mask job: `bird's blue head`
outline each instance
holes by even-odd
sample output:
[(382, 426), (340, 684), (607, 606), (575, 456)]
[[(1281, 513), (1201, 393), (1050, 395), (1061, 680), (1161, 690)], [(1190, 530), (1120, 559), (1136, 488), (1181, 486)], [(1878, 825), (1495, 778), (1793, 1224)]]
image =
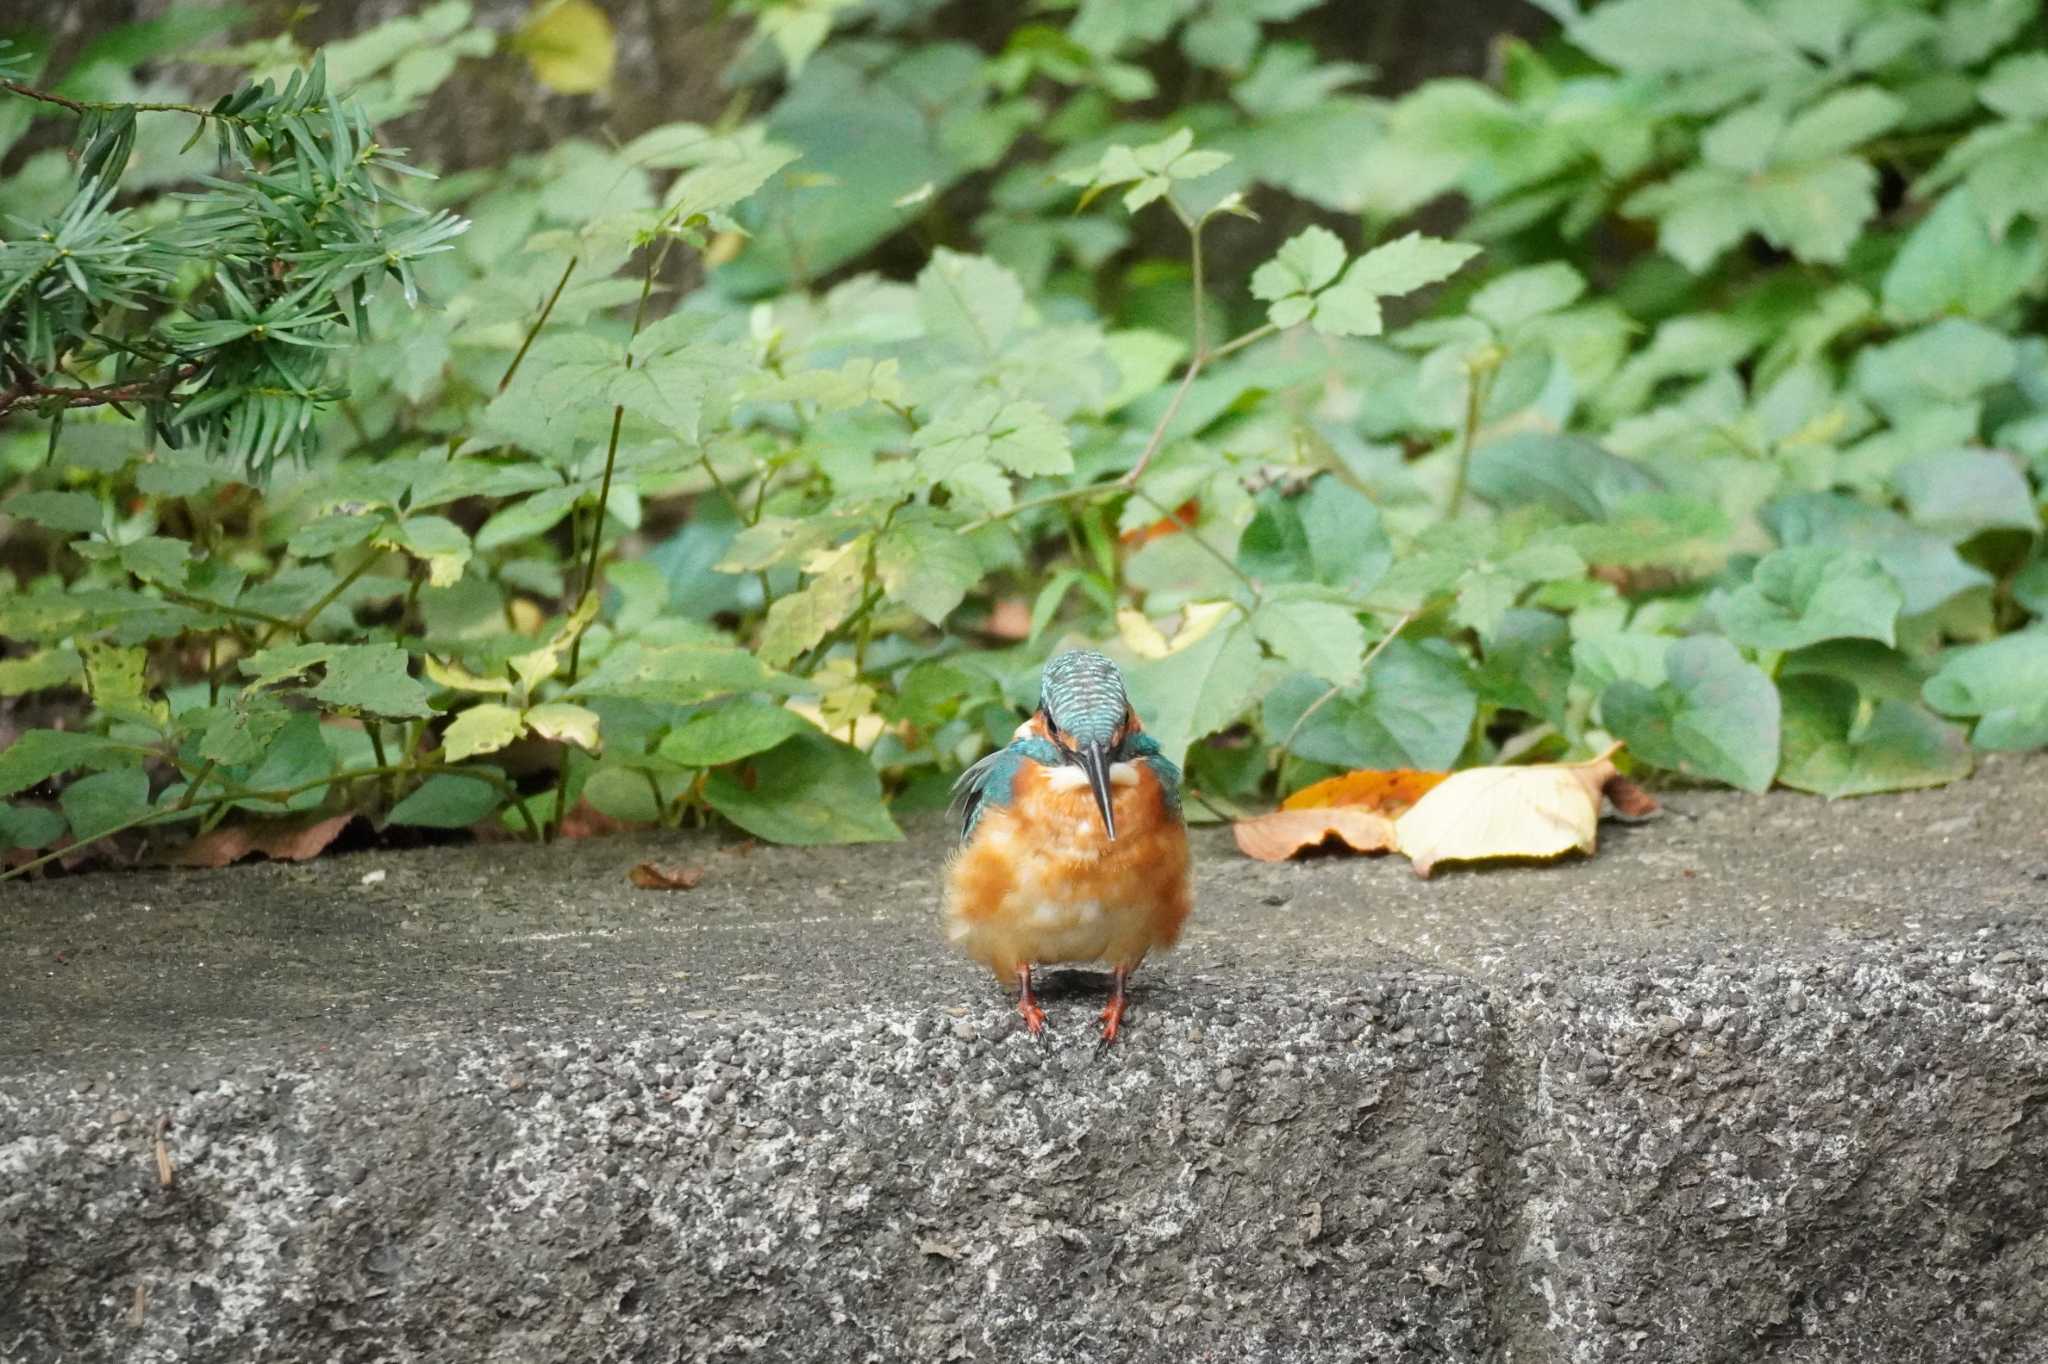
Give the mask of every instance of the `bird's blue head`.
[(1123, 741), (1137, 726), (1118, 667), (1104, 655), (1090, 650), (1073, 650), (1053, 658), (1044, 668), (1039, 720), (1066, 762), (1079, 766), (1086, 772), (1109, 839), (1116, 839), (1110, 772)]

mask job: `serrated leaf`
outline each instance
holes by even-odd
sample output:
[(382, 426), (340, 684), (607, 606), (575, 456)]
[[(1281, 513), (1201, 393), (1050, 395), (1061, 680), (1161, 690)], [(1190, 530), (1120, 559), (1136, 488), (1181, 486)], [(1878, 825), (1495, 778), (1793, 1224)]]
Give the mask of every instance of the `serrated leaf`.
[(816, 645), (852, 612), (863, 594), (862, 572), (870, 538), (864, 535), (839, 548), (816, 556), (805, 566), (814, 575), (804, 587), (778, 598), (769, 608), (757, 649), (762, 662), (773, 668), (782, 668)]
[(140, 757), (132, 748), (95, 734), (52, 730), (28, 730), (0, 750), (0, 798), (10, 797), (56, 775), (82, 768), (97, 770), (136, 764)]
[(1345, 273), (1342, 287), (1383, 297), (1401, 295), (1448, 278), (1479, 252), (1479, 247), (1410, 233), (1369, 250), (1352, 263)]
[(500, 703), (486, 702), (471, 707), (457, 714), (442, 735), (443, 761), (454, 763), (478, 754), (494, 752), (514, 742), (526, 730), (520, 711)]
[(888, 813), (878, 773), (862, 752), (815, 732), (795, 734), (769, 750), (707, 775), (703, 788), (705, 802), (748, 833), (772, 842), (802, 846), (901, 841), (902, 833)]
[(1583, 436), (1527, 432), (1483, 444), (1472, 455), (1469, 477), (1473, 490), (1503, 509), (1537, 503), (1573, 520), (1600, 520), (1640, 495), (1660, 491), (1661, 483), (1647, 467), (1615, 455)]
[(0, 514), (28, 520), (52, 530), (68, 534), (89, 534), (101, 530), (105, 522), (105, 512), (99, 499), (88, 494), (68, 491), (47, 491), (18, 494), (0, 505)]
[(1346, 254), (1342, 241), (1326, 227), (1311, 226), (1284, 243), (1273, 258), (1255, 269), (1250, 284), (1252, 297), (1264, 301), (1275, 301), (1293, 294), (1312, 293), (1334, 280), (1343, 268)]
[(1000, 356), (1003, 346), (1018, 332), (1025, 309), (1023, 288), (1012, 272), (986, 257), (967, 255), (940, 247), (916, 279), (917, 308), (929, 341), (991, 362)]
[(375, 544), (401, 551), (427, 565), (430, 585), (438, 587), (450, 586), (460, 579), (473, 550), (470, 537), (447, 518), (429, 515), (409, 517), (393, 525), (380, 526), (375, 535)]
[(390, 719), (423, 718), (432, 715), (426, 687), (408, 674), (409, 655), (396, 644), (328, 645), (324, 678), (308, 693), (313, 699), (331, 707), (350, 709)]
[(1895, 640), (1895, 625), (1903, 603), (1903, 593), (1871, 553), (1810, 545), (1781, 549), (1760, 560), (1750, 582), (1732, 594), (1720, 612), (1723, 628), (1734, 642), (1759, 650), (1792, 650), (1831, 639), (1868, 638), (1890, 646)]
[(68, 647), (42, 648), (27, 656), (0, 660), (0, 697), (22, 696), (38, 691), (76, 685), (83, 681), (84, 671), (78, 650)]
[(1307, 600), (1281, 600), (1262, 603), (1250, 616), (1254, 634), (1279, 658), (1293, 668), (1330, 682), (1347, 684), (1358, 679), (1365, 648), (1365, 632), (1353, 611), (1332, 603)]
[(631, 643), (610, 648), (597, 669), (579, 682), (569, 693), (577, 697), (616, 697), (669, 705), (691, 705), (736, 693), (764, 691), (787, 696), (803, 690), (802, 681), (767, 666), (753, 654), (737, 647), (688, 644), (653, 648)]
[(930, 524), (898, 524), (884, 534), (877, 545), (876, 570), (884, 591), (893, 600), (905, 604), (934, 626), (941, 626), (969, 591), (981, 580), (982, 566), (971, 544), (953, 529)]
[[(440, 772), (432, 775), (391, 809), (385, 820), (392, 824), (436, 828), (466, 828), (488, 817), (503, 801), (499, 789), (493, 782), (457, 772)], [(496, 768), (482, 767), (479, 771), (498, 772)]]
[(1671, 643), (1665, 657), (1666, 681), (1654, 690), (1632, 681), (1615, 682), (1600, 696), (1601, 721), (1642, 761), (1667, 769), (1722, 781), (1757, 793), (1769, 788), (1779, 761), (1781, 714), (1779, 694), (1762, 670), (1746, 662), (1727, 640), (1697, 635)]
[(296, 528), (287, 541), (287, 551), (299, 558), (323, 558), (366, 541), (379, 529), (379, 517), (358, 513), (335, 513), (315, 518)]

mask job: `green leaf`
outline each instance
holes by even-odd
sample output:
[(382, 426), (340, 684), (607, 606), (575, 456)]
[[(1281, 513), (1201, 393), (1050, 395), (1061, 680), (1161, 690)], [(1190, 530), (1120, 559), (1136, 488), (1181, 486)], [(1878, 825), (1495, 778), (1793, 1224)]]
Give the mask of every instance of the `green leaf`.
[(593, 772), (582, 788), (582, 798), (603, 815), (631, 823), (652, 824), (660, 819), (663, 807), (661, 798), (646, 769), (607, 765)]
[(524, 714), (524, 725), (542, 737), (553, 741), (573, 743), (594, 755), (602, 751), (600, 723), (597, 713), (573, 703), (553, 702), (530, 707)]
[(1441, 240), (1413, 232), (1371, 249), (1358, 258), (1345, 273), (1342, 288), (1362, 290), (1381, 297), (1405, 294), (1448, 278), (1479, 252), (1479, 248), (1465, 243)]
[(0, 660), (0, 697), (20, 696), (47, 689), (75, 686), (83, 682), (83, 666), (78, 650), (67, 647), (41, 649), (24, 657)]
[(1665, 659), (1667, 681), (1653, 690), (1631, 681), (1615, 682), (1600, 698), (1603, 725), (1626, 742), (1637, 759), (1662, 768), (1722, 781), (1757, 793), (1769, 788), (1779, 760), (1781, 708), (1778, 692), (1763, 671), (1746, 662), (1728, 641), (1709, 636), (1696, 636), (1671, 643)]
[(408, 675), (409, 655), (396, 644), (326, 645), (325, 678), (308, 693), (312, 698), (330, 707), (351, 709), (391, 719), (424, 718), (432, 714), (425, 685)]
[(401, 551), (426, 564), (430, 584), (437, 587), (449, 586), (459, 580), (472, 553), (471, 538), (452, 522), (439, 516), (412, 516), (396, 524), (378, 527), (374, 543)]
[(1904, 597), (1898, 586), (1869, 552), (1812, 545), (1777, 550), (1760, 561), (1750, 581), (1731, 596), (1719, 613), (1728, 638), (1747, 647), (1763, 650), (1793, 650), (1833, 638), (1868, 638), (1891, 646)]
[(63, 837), (67, 826), (64, 817), (58, 812), (41, 806), (0, 804), (0, 850), (19, 848), (33, 850), (50, 847)]
[(815, 576), (803, 587), (780, 597), (769, 607), (757, 649), (762, 662), (773, 668), (784, 667), (818, 644), (853, 612), (864, 594), (863, 571), (868, 537), (864, 535), (847, 545), (812, 560), (807, 566)]
[(476, 533), (475, 544), (478, 550), (491, 550), (509, 544), (533, 539), (548, 532), (565, 517), (580, 499), (591, 496), (591, 489), (580, 485), (546, 489), (503, 507), (493, 514)]
[(60, 796), (60, 804), (70, 824), (75, 842), (83, 843), (130, 822), (149, 811), (149, 783), (147, 775), (139, 768), (125, 768), (84, 777), (66, 786)]
[(1466, 745), (1477, 710), (1477, 698), (1458, 664), (1437, 651), (1401, 638), (1387, 644), (1366, 674), (1363, 687), (1344, 690), (1301, 719), (1329, 688), (1319, 679), (1297, 675), (1282, 682), (1266, 697), (1261, 718), (1270, 742), (1277, 744), (1294, 732), (1290, 751), (1301, 758), (1347, 768), (1445, 770), (1452, 766)]
[(1860, 724), (1857, 688), (1834, 678), (1803, 676), (1786, 678), (1779, 684), (1783, 705), (1783, 763), (1777, 778), (1787, 786), (1835, 798), (1940, 785), (1968, 776), (1974, 762), (1962, 729), (1940, 721), (1915, 704), (1893, 699), (1879, 700)]
[(326, 798), (327, 788), (320, 783), (334, 773), (335, 757), (324, 736), (318, 716), (304, 711), (290, 715), (242, 784), (250, 790), (293, 793), (275, 798), (259, 797), (236, 801), (236, 808), (266, 813), (307, 810), (319, 806)]
[(1755, 71), (1758, 81), (1801, 64), (1797, 54), (1756, 10), (1738, 0), (1610, 0), (1567, 25), (1571, 41), (1595, 57), (1623, 71), (1646, 73), (1690, 72), (1719, 68)]
[(49, 730), (28, 730), (0, 750), (0, 798), (12, 796), (54, 776), (80, 768), (100, 769), (137, 764), (140, 756), (133, 748), (95, 734)]
[(609, 696), (672, 705), (693, 705), (727, 695), (757, 691), (791, 696), (804, 690), (802, 681), (769, 667), (753, 654), (737, 647), (691, 644), (657, 647), (625, 643), (609, 650), (597, 668), (570, 690), (569, 695), (579, 698)]
[(318, 517), (296, 528), (287, 542), (287, 552), (301, 558), (322, 558), (362, 543), (378, 530), (380, 523), (378, 517), (357, 513), (337, 513)]
[(1510, 272), (1491, 281), (1474, 295), (1469, 305), (1469, 311), (1504, 332), (1529, 320), (1570, 306), (1584, 293), (1585, 281), (1578, 271), (1563, 262), (1546, 263)]
[(232, 704), (215, 710), (199, 742), (200, 758), (226, 766), (240, 767), (253, 762), (268, 748), (292, 713), (265, 691), (250, 691), (236, 698)]
[(1346, 254), (1342, 241), (1332, 231), (1320, 226), (1311, 226), (1284, 243), (1274, 257), (1254, 271), (1250, 284), (1253, 297), (1263, 301), (1275, 301), (1293, 294), (1313, 293), (1335, 279), (1344, 266)]
[(2048, 52), (2030, 52), (2008, 57), (2000, 62), (1978, 88), (1977, 97), (1988, 107), (2012, 119), (2048, 120)]
[(1468, 478), (1474, 491), (1503, 509), (1534, 504), (1549, 508), (1572, 520), (1600, 520), (1637, 495), (1661, 490), (1659, 480), (1643, 465), (1621, 458), (1585, 437), (1526, 432), (1482, 445), (1473, 454)]
[(2006, 308), (2038, 279), (2048, 258), (2041, 234), (2028, 226), (1996, 239), (1969, 186), (1952, 189), (1908, 236), (1883, 279), (1883, 302), (1887, 313), (1900, 322), (1916, 323), (1947, 315), (1986, 318)]
[(896, 524), (883, 534), (876, 546), (876, 571), (887, 597), (908, 606), (935, 627), (940, 627), (982, 576), (982, 565), (971, 544), (955, 530), (934, 524), (910, 522)]
[(1780, 135), (1771, 153), (1773, 161), (1782, 164), (1819, 160), (1850, 152), (1897, 124), (1909, 108), (1905, 101), (1876, 86), (1860, 85), (1837, 91), (1801, 113)]
[(459, 713), (442, 734), (443, 761), (454, 763), (475, 755), (497, 751), (517, 740), (526, 728), (520, 712), (505, 704), (488, 702), (475, 705)]
[(2037, 627), (1987, 643), (1953, 649), (1944, 656), (1940, 670), (1923, 686), (1923, 698), (1935, 711), (1954, 717), (1978, 719), (1971, 740), (1979, 748), (1994, 750), (2024, 750), (2048, 744), (2048, 630)]
[(1147, 729), (1169, 760), (1183, 765), (1189, 744), (1236, 721), (1254, 699), (1262, 662), (1258, 643), (1242, 619), (1233, 612), (1197, 639), (1163, 658), (1128, 660), (1123, 669), (1128, 692)]
[(816, 729), (810, 722), (779, 704), (751, 701), (735, 701), (689, 717), (663, 737), (657, 750), (661, 757), (682, 767), (716, 767), (771, 749), (791, 736)]
[(1855, 374), (1858, 389), (1895, 420), (1933, 404), (1965, 401), (2012, 376), (2018, 356), (2011, 338), (1972, 321), (1948, 317), (1885, 345), (1865, 349), (1856, 357)]
[(1024, 290), (1013, 273), (990, 259), (939, 248), (916, 280), (917, 309), (929, 341), (969, 356), (993, 362), (1020, 328), (1025, 309)]
[(1355, 613), (1334, 603), (1309, 600), (1272, 600), (1262, 603), (1250, 617), (1254, 634), (1279, 658), (1297, 670), (1319, 677), (1327, 682), (1349, 683), (1358, 679), (1365, 648), (1365, 633)]
[[(456, 772), (440, 772), (430, 776), (389, 811), (386, 820), (390, 824), (453, 829), (466, 828), (488, 817), (502, 803), (499, 788), (490, 781)], [(476, 769), (496, 773), (498, 769), (488, 767)]]
[(1957, 540), (1986, 529), (2005, 528), (2036, 532), (2042, 527), (2028, 482), (2015, 461), (2000, 452), (1977, 449), (1955, 449), (1926, 455), (1903, 463), (1894, 473), (1893, 482), (1906, 503), (1912, 521)]
[(901, 841), (902, 833), (887, 812), (879, 776), (864, 753), (816, 732), (798, 734), (736, 766), (711, 772), (702, 790), (707, 804), (745, 831), (772, 843), (811, 845)]
[(88, 534), (100, 531), (105, 523), (105, 512), (99, 499), (88, 494), (64, 491), (21, 493), (0, 504), (0, 513), (34, 522), (49, 529), (68, 534)]
[(1475, 678), (1481, 698), (1491, 704), (1524, 712), (1561, 728), (1566, 728), (1568, 693), (1573, 671), (1569, 625), (1564, 618), (1547, 610), (1513, 609), (1503, 612), (1485, 641), (1483, 660)]

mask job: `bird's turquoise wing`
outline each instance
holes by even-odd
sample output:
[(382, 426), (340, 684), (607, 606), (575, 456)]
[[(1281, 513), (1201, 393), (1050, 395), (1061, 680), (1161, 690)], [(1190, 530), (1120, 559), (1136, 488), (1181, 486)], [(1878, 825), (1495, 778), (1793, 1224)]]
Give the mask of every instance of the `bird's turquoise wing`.
[(1128, 760), (1145, 763), (1159, 779), (1168, 809), (1177, 819), (1181, 816), (1181, 772), (1178, 766), (1164, 757), (1160, 746), (1148, 735), (1141, 732), (1130, 737), (1123, 748)]
[(961, 839), (970, 838), (987, 808), (1006, 806), (1013, 800), (1016, 775), (1027, 761), (1054, 766), (1060, 761), (1058, 751), (1048, 742), (1036, 738), (1021, 740), (988, 754), (965, 770), (954, 787), (952, 809), (960, 821)]

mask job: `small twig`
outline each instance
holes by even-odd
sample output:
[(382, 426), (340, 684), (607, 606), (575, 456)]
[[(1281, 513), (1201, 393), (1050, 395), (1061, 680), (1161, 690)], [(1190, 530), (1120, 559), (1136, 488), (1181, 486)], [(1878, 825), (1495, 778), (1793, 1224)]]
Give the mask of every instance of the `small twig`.
[(15, 382), (0, 393), (0, 417), (17, 407), (56, 399), (65, 410), (168, 397), (171, 389), (200, 372), (205, 366), (199, 362), (191, 362), (170, 368), (144, 379), (93, 387), (81, 387), (44, 384), (22, 368), (10, 357), (9, 368), (17, 373)]
[(1491, 357), (1480, 357), (1466, 362), (1468, 381), (1465, 408), (1451, 491), (1445, 514), (1446, 519), (1457, 517), (1466, 490), (1469, 467), (1483, 410), (1483, 405), (1499, 363), (1497, 353)]

